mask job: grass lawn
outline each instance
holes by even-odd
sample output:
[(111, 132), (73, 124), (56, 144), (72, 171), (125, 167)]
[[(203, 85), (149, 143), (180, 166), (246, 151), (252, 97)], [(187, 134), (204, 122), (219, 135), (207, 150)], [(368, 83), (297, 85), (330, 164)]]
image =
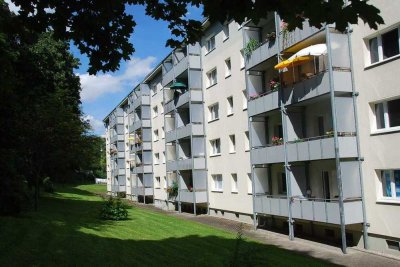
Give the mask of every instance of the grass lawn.
[[(234, 234), (197, 223), (139, 208), (130, 208), (129, 213), (130, 220), (116, 222), (99, 220), (98, 215), (102, 200), (92, 192), (105, 192), (105, 185), (57, 186), (55, 195), (44, 195), (40, 201), (39, 212), (30, 212), (17, 217), (0, 217), (0, 266), (139, 266), (227, 266), (232, 258), (236, 242)], [(246, 266), (245, 262), (251, 262), (253, 266), (327, 266), (327, 263), (306, 256), (293, 253), (273, 246), (269, 246), (248, 240), (244, 240), (241, 244), (239, 252), (240, 266)]]

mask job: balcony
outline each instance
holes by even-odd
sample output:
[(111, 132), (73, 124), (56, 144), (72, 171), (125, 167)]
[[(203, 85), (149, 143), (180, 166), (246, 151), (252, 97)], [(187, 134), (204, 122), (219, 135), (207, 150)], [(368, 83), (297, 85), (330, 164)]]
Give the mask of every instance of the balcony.
[[(265, 113), (280, 108), (280, 93), (283, 94), (282, 101), (287, 105), (293, 104), (308, 100), (312, 98), (327, 94), (330, 92), (329, 77), (329, 72), (322, 72), (286, 87), (282, 89), (282, 93), (278, 91), (270, 91), (266, 93), (258, 95), (250, 99), (248, 103), (248, 114), (250, 117)], [(341, 93), (348, 93), (352, 92), (351, 72), (333, 70), (333, 77), (334, 91)]]
[(153, 192), (154, 190), (152, 186), (134, 186), (136, 187), (132, 187), (132, 194), (136, 195), (137, 196), (152, 196), (154, 192)]
[(147, 173), (151, 173), (153, 172), (152, 167), (152, 165), (146, 165), (140, 164), (140, 165), (138, 164), (133, 170), (134, 173), (138, 174)]
[(124, 135), (122, 134), (117, 134), (113, 135), (110, 139), (110, 143), (114, 143), (118, 141), (124, 141)]
[[(299, 219), (325, 223), (340, 224), (339, 203), (337, 199), (311, 199), (303, 198), (305, 199), (292, 198), (292, 217), (295, 219)], [(288, 198), (285, 196), (273, 196), (260, 194), (255, 196), (255, 212), (262, 214), (288, 217)], [(344, 199), (344, 206), (345, 224), (354, 224), (363, 222), (362, 209), (362, 204), (361, 199), (355, 198), (357, 199)]]
[(246, 58), (246, 70), (249, 70), (256, 66), (272, 57), (277, 55), (278, 51), (277, 40), (272, 40), (274, 41), (267, 41), (263, 43)]
[(148, 119), (144, 119), (146, 120), (137, 120), (134, 122), (133, 123), (129, 130), (130, 133), (132, 133), (137, 130), (141, 128), (147, 128), (151, 127), (151, 121)]
[(163, 75), (162, 80), (162, 86), (164, 87), (173, 81), (175, 77), (179, 76), (181, 74), (188, 69), (188, 57), (186, 56), (173, 66), (168, 72)]
[(184, 190), (180, 190), (176, 199), (186, 203), (207, 203), (207, 192), (204, 190), (190, 191), (186, 189)]
[(302, 29), (296, 28), (294, 31), (290, 32), (281, 31), (279, 34), (279, 38), (280, 44), (281, 49), (284, 50), (308, 38), (320, 31), (324, 30), (313, 27), (311, 27), (308, 22), (304, 22), (303, 24), (303, 28)]
[(129, 110), (129, 113), (131, 113), (140, 106), (143, 105), (150, 105), (150, 97), (149, 95), (141, 94), (134, 100), (133, 101)]
[(114, 192), (125, 192), (126, 190), (126, 186), (124, 185), (111, 185), (111, 191)]
[(168, 102), (166, 104), (164, 107), (164, 111), (166, 115), (167, 114), (174, 110), (176, 108), (178, 108), (182, 106), (190, 101), (197, 102), (201, 102), (203, 101), (202, 92), (199, 90), (195, 90), (189, 89), (184, 93), (172, 99)]
[(205, 158), (200, 157), (198, 158), (191, 158), (178, 160), (168, 161), (166, 163), (166, 171), (186, 170), (197, 169), (204, 169), (205, 167)]
[[(288, 152), (288, 161), (290, 162), (315, 160), (330, 159), (335, 158), (334, 138), (330, 135), (326, 136), (322, 136), (298, 140), (292, 142), (288, 142), (287, 146)], [(262, 164), (268, 164), (284, 162), (284, 145), (273, 145), (270, 146), (255, 148), (251, 150), (252, 163), (257, 165)], [(338, 133), (339, 149), (339, 158), (357, 158), (357, 147), (356, 138), (353, 133)]]
[(204, 131), (203, 126), (202, 124), (188, 124), (185, 126), (183, 126), (171, 131), (167, 132), (165, 135), (165, 142), (171, 142), (175, 140), (181, 139), (193, 135), (197, 136), (204, 135)]

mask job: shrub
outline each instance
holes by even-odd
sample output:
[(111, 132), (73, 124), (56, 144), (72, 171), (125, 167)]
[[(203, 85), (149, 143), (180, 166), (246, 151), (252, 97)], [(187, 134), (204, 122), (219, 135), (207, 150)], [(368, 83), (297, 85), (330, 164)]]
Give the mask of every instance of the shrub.
[(120, 198), (114, 198), (110, 196), (103, 204), (101, 209), (100, 216), (102, 219), (107, 220), (117, 220), (115, 221), (122, 220), (126, 220), (128, 217), (128, 210), (127, 212), (128, 206), (124, 203), (122, 202)]
[(45, 192), (50, 193), (54, 193), (54, 187), (53, 183), (50, 178), (51, 177), (45, 177), (43, 181), (43, 187)]

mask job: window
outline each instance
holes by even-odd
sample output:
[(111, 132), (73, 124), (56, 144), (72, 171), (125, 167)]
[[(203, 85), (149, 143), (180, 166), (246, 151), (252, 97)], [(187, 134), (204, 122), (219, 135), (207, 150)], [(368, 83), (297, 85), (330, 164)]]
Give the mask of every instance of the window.
[(252, 182), (251, 173), (247, 173), (247, 182), (248, 190), (248, 194), (252, 194), (253, 190), (252, 189)]
[(229, 153), (235, 153), (236, 151), (235, 135), (229, 135)]
[(245, 151), (249, 151), (250, 149), (249, 135), (249, 131), (246, 131), (245, 134)]
[(400, 43), (399, 34), (400, 28), (396, 28), (385, 33), (379, 35), (368, 40), (369, 49), (370, 57), (370, 64), (371, 64), (385, 60), (400, 54)]
[(217, 70), (215, 67), (214, 69), (208, 72), (207, 72), (206, 76), (207, 74), (207, 87), (210, 87), (216, 84), (217, 82)]
[(155, 177), (155, 188), (160, 188), (161, 184), (160, 179), (160, 177)]
[(238, 191), (237, 179), (237, 175), (236, 173), (232, 173), (231, 175), (232, 181), (232, 186), (231, 190), (233, 193), (237, 193)]
[(155, 154), (154, 164), (159, 164), (159, 153), (155, 153), (154, 156)]
[(219, 104), (217, 104), (219, 103), (215, 104), (209, 107), (209, 122), (216, 120), (219, 118)]
[(233, 115), (234, 111), (233, 113), (233, 97), (231, 96), (227, 98), (227, 116)]
[(152, 96), (156, 94), (157, 92), (157, 86), (156, 85), (152, 85), (151, 88), (151, 90)]
[(400, 99), (394, 99), (396, 100), (391, 100), (383, 102), (377, 103), (375, 105), (375, 121), (376, 125), (375, 129), (376, 131), (395, 130), (400, 129)]
[(213, 36), (207, 40), (206, 43), (206, 52), (208, 53), (215, 49), (215, 36)]
[(165, 137), (165, 129), (163, 125), (161, 128), (161, 138), (164, 139)]
[(225, 60), (225, 78), (229, 77), (230, 75), (231, 77), (231, 59), (229, 58)]
[(164, 102), (161, 102), (160, 109), (160, 113), (163, 114), (164, 112)]
[(222, 28), (223, 36), (223, 41), (227, 40), (229, 37), (229, 24), (227, 23), (223, 25), (223, 30)]
[(154, 130), (153, 132), (154, 136), (154, 141), (158, 141), (159, 139), (159, 134), (158, 130)]
[(167, 187), (167, 179), (165, 175), (163, 178), (164, 189), (168, 188)]
[(244, 54), (244, 50), (242, 48), (240, 51), (240, 67), (242, 70), (245, 66)]
[(223, 190), (223, 184), (222, 175), (220, 174), (215, 174), (217, 175), (212, 175), (213, 183), (213, 191), (218, 191), (222, 192)]
[(157, 117), (158, 115), (158, 106), (154, 106), (153, 109), (153, 118)]
[(220, 143), (220, 139), (218, 138), (219, 139), (210, 140), (211, 150), (211, 156), (220, 155), (221, 151)]
[(383, 199), (387, 199), (400, 200), (400, 169), (396, 169), (398, 170), (382, 170), (381, 172), (381, 176), (382, 192), (381, 196)]
[(244, 90), (242, 92), (242, 98), (243, 106), (242, 104), (243, 110), (246, 110), (247, 108), (247, 102), (248, 104), (247, 99), (247, 92), (248, 91)]
[(166, 154), (164, 150), (163, 153), (163, 159), (162, 163), (165, 164), (166, 162)]

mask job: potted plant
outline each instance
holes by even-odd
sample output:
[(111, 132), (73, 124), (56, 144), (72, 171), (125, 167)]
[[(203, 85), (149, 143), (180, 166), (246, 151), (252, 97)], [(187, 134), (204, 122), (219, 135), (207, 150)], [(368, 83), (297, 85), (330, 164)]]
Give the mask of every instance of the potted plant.
[(272, 140), (272, 144), (276, 146), (277, 145), (282, 145), (283, 143), (283, 138), (277, 137), (278, 136), (273, 136), (271, 140)]
[(267, 34), (266, 36), (266, 40), (269, 42), (271, 42), (275, 41), (276, 37), (276, 34), (273, 30), (272, 32)]
[(271, 91), (275, 91), (279, 89), (280, 87), (280, 85), (279, 78), (274, 78), (270, 80), (269, 84)]
[(247, 42), (245, 49), (244, 47), (244, 52), (247, 57), (249, 57), (252, 53), (254, 51), (260, 46), (260, 44), (256, 39), (252, 38)]
[(166, 190), (166, 191), (168, 194), (168, 198), (171, 199), (176, 198), (178, 194), (178, 183), (175, 181), (173, 181), (171, 186), (169, 186)]

